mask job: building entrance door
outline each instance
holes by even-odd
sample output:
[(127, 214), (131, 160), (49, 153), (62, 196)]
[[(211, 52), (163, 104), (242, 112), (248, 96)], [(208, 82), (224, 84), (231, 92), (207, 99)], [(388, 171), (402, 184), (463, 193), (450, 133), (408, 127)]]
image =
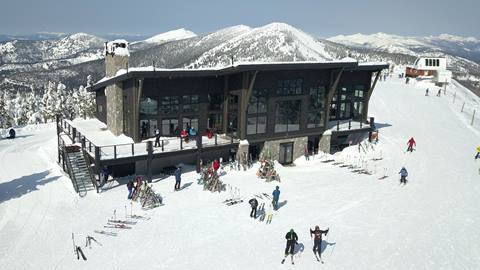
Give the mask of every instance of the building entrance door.
[(289, 143), (284, 143), (280, 144), (279, 151), (279, 163), (282, 164), (291, 164), (293, 161), (293, 142)]

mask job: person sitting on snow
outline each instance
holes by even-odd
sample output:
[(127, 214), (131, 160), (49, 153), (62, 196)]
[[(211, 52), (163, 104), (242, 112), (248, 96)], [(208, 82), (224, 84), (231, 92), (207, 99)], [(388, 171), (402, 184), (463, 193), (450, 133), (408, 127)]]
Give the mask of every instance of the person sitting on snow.
[(406, 178), (408, 175), (408, 173), (405, 167), (402, 167), (399, 173), (401, 177), (400, 182), (401, 183), (406, 184), (407, 180)]

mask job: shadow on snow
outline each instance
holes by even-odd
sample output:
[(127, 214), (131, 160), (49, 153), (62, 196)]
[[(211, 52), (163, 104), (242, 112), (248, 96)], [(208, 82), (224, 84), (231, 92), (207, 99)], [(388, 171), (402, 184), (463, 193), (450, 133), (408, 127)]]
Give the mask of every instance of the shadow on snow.
[(44, 171), (42, 172), (36, 173), (26, 176), (21, 177), (8, 182), (0, 183), (0, 203), (13, 199), (18, 198), (31, 192), (38, 190), (38, 186), (46, 184), (55, 180), (59, 178), (60, 176), (47, 177), (51, 173), (48, 171)]

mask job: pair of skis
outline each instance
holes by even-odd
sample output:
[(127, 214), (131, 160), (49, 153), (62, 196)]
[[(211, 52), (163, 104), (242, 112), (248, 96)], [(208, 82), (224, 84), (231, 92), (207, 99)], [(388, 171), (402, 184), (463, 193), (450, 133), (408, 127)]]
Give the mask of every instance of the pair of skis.
[(85, 262), (87, 259), (82, 250), (81, 247), (76, 245), (75, 242), (74, 237), (74, 233), (72, 233), (72, 239), (74, 250), (74, 252), (77, 256), (77, 260), (80, 260), (80, 255)]

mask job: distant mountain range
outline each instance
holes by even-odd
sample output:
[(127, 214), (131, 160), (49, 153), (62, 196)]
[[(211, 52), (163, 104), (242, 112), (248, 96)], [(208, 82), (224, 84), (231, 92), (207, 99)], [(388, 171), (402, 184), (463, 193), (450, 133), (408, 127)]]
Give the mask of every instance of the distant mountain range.
[[(308, 60), (321, 61), (337, 60), (349, 56), (362, 61), (383, 61), (395, 64), (410, 64), (420, 55), (434, 55), (447, 57), (451, 68), (457, 79), (473, 90), (478, 90), (480, 78), (480, 41), (474, 38), (466, 38), (448, 35), (442, 35), (435, 37), (405, 37), (383, 34), (338, 36), (326, 39), (319, 39), (285, 23), (272, 23), (261, 27), (253, 28), (243, 25), (225, 28), (208, 34), (198, 35), (186, 29), (178, 29), (147, 38), (137, 39), (124, 38), (131, 42), (130, 47), (131, 52), (130, 66), (152, 66), (167, 68), (187, 67), (192, 68), (230, 65), (231, 57), (236, 61), (276, 62), (287, 61), (304, 61)], [(94, 80), (100, 80), (104, 75), (103, 47), (106, 40), (123, 37), (113, 35), (109, 39), (82, 33), (67, 35), (53, 33), (25, 40), (18, 38), (0, 43), (0, 90), (16, 91), (26, 89), (42, 91), (48, 81), (61, 82), (74, 89), (86, 84), (86, 77), (91, 74)]]

